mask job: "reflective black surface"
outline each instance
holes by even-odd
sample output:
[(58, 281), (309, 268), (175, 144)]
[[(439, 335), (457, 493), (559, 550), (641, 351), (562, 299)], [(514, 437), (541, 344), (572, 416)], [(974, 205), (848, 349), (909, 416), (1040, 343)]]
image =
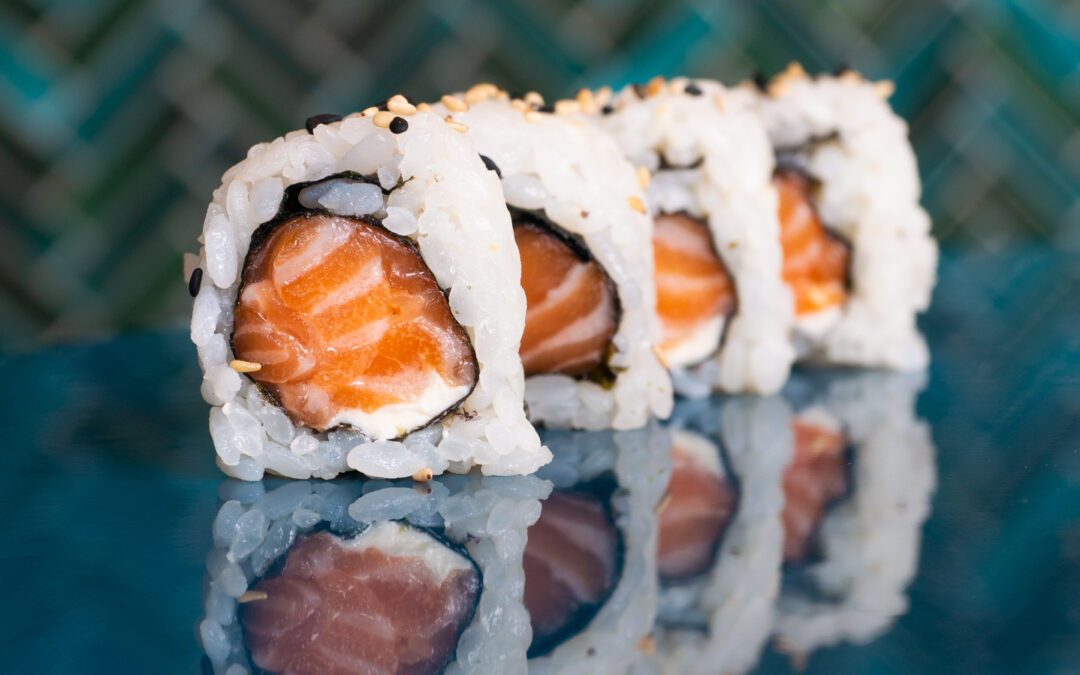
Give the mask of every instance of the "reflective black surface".
[[(858, 646), (847, 641), (806, 651), (792, 648), (797, 641), (768, 636), (756, 667), (760, 672), (782, 672), (805, 665), (808, 672), (1061, 671), (1080, 664), (1080, 659), (1080, 454), (1080, 267), (1074, 258), (1039, 248), (1009, 253), (980, 253), (944, 261), (934, 306), (923, 322), (932, 348), (933, 366), (910, 419), (929, 423), (936, 487), (915, 557), (915, 577), (900, 596), (904, 603), (874, 640)], [(11, 586), (0, 632), (8, 672), (194, 672), (205, 655), (197, 630), (204, 617), (207, 554), (213, 549), (212, 524), (225, 495), (206, 427), (206, 406), (198, 397), (199, 372), (184, 328), (58, 348), (0, 360), (0, 420), (6, 433), (0, 500), (9, 521), (0, 566)], [(782, 401), (794, 415), (817, 393), (859, 378), (853, 373), (805, 373)], [(810, 588), (787, 568), (776, 607)], [(664, 636), (656, 635), (654, 662), (663, 657)], [(648, 642), (634, 646), (635, 656), (653, 651)], [(740, 399), (707, 402), (718, 407)], [(725, 433), (723, 423), (706, 433)]]

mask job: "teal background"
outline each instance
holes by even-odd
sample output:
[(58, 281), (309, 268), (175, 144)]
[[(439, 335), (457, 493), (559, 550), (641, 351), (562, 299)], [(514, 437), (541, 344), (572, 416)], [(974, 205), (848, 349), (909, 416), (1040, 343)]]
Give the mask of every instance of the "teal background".
[(561, 97), (581, 87), (642, 81), (656, 74), (710, 76), (733, 84), (757, 70), (770, 75), (798, 59), (812, 72), (849, 64), (873, 77), (896, 79), (895, 109), (908, 120), (925, 185), (924, 199), (944, 248), (960, 253), (996, 251), (1032, 242), (1070, 250), (1080, 249), (1080, 3), (1048, 0), (858, 0), (750, 2), (575, 0), (368, 0), (357, 2), (278, 0), (151, 1), (146, 0), (0, 0), (0, 352), (21, 351), (34, 343), (178, 320), (190, 310), (179, 272), (182, 251), (193, 250), (207, 202), (224, 169), (244, 156), (247, 146), (298, 127), (313, 113), (353, 111), (399, 91), (424, 100), (480, 80)]

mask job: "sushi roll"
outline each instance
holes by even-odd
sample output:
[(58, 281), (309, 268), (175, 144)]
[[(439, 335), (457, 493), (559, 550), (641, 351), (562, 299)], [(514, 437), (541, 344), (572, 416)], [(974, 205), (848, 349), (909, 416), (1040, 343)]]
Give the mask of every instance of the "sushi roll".
[(615, 144), (579, 113), (581, 105), (567, 101), (548, 109), (536, 93), (517, 100), (492, 85), (481, 84), (458, 96), (447, 95), (433, 109), (459, 127), (474, 144), (494, 176), (498, 174), (513, 222), (527, 307), (520, 354), (526, 377), (526, 397), (532, 421), (552, 427), (625, 430), (644, 426), (650, 415), (667, 417), (673, 404), (670, 380), (652, 350), (656, 330), (650, 242), (651, 224), (645, 213), (643, 189)]
[(197, 630), (206, 653), (204, 670), (232, 675), (237, 672), (298, 673), (371, 672), (402, 673), (525, 673), (528, 620), (522, 601), (522, 559), (525, 531), (539, 516), (539, 500), (549, 493), (551, 484), (533, 477), (449, 477), (417, 486), (380, 481), (341, 483), (223, 483), (219, 492), (224, 500), (212, 525), (214, 548), (208, 556), (205, 615)]
[(784, 252), (783, 279), (793, 290), (796, 316), (794, 340), (801, 361), (912, 370), (926, 366), (929, 351), (916, 325), (916, 314), (927, 308), (935, 280), (937, 248), (930, 234), (930, 220), (919, 204), (920, 186), (916, 163), (904, 121), (893, 112), (887, 101), (893, 89), (892, 82), (869, 82), (850, 69), (835, 75), (808, 76), (797, 63), (771, 80), (760, 94), (760, 111), (777, 159), (773, 180), (779, 194), (780, 238)]
[(255, 481), (268, 472), (292, 478), (329, 478), (351, 469), (376, 477), (397, 478), (423, 472), (466, 471), (477, 465), (487, 474), (531, 473), (550, 458), (525, 416), (523, 372), (516, 352), (525, 322), (525, 295), (519, 285), (520, 265), (498, 179), (488, 171), (465, 137), (439, 117), (394, 96), (386, 105), (344, 118), (322, 116), (272, 142), (254, 145), (247, 158), (227, 171), (208, 208), (190, 286), (195, 298), (190, 332), (204, 373), (202, 395), (211, 406), (210, 429), (220, 466), (229, 476)]
[(676, 410), (671, 450), (673, 469), (659, 514), (658, 571), (660, 586), (658, 619), (654, 630), (655, 654), (636, 663), (634, 673), (741, 673), (754, 667), (771, 631), (774, 608), (780, 582), (783, 529), (781, 523), (781, 473), (788, 460), (791, 437), (787, 427), (775, 423), (787, 418), (788, 408), (779, 396), (763, 398), (742, 397), (723, 400), (688, 401)]
[(529, 529), (524, 556), (525, 587), (524, 599), (534, 634), (529, 651), (529, 674), (561, 673), (624, 673), (641, 649), (646, 648), (656, 609), (655, 551), (656, 547), (656, 509), (669, 469), (668, 434), (656, 423), (632, 432), (546, 432), (543, 439), (553, 450), (556, 459), (537, 474), (553, 482), (552, 494), (541, 503), (541, 515)]
[(796, 411), (791, 420), (795, 448), (784, 478), (785, 580), (777, 605), (774, 633), (777, 647), (801, 663), (813, 650), (845, 641), (857, 644), (868, 642), (885, 632), (907, 606), (906, 591), (918, 564), (922, 523), (926, 520), (936, 480), (933, 446), (926, 423), (915, 417), (915, 398), (926, 380), (922, 374), (869, 373), (840, 379), (805, 376), (793, 381), (785, 391)]
[(671, 372), (678, 392), (693, 396), (707, 395), (710, 391), (774, 393), (782, 387), (795, 356), (789, 337), (793, 317), (790, 292), (780, 279), (781, 261), (776, 193), (770, 182), (773, 169), (773, 154), (750, 92), (726, 89), (715, 81), (655, 78), (646, 85), (628, 86), (608, 101), (608, 91), (598, 92), (598, 124), (612, 134), (646, 183), (653, 230), (657, 311), (663, 332), (656, 349)]

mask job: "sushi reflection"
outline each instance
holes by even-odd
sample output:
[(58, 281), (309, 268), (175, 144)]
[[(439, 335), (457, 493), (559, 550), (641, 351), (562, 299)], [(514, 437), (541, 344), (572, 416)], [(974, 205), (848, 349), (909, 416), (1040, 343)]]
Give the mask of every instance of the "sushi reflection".
[(801, 661), (817, 648), (843, 641), (862, 643), (882, 634), (904, 610), (936, 474), (927, 426), (913, 412), (921, 377), (869, 373), (847, 376), (799, 375), (780, 396), (715, 398), (680, 402), (671, 421), (631, 432), (543, 432), (555, 459), (533, 477), (444, 476), (423, 484), (407, 481), (224, 481), (207, 564), (204, 617), (198, 627), (206, 671), (234, 675), (265, 672), (534, 673), (738, 673), (752, 669), (769, 644)]

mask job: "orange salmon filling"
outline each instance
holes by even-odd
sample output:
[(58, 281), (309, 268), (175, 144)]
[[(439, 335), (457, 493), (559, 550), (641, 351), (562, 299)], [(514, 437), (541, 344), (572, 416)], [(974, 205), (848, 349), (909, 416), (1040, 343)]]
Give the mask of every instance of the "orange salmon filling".
[(567, 244), (542, 227), (528, 223), (516, 223), (514, 232), (521, 259), (522, 283), (527, 303), (526, 321), (520, 348), (520, 355), (526, 376), (541, 374), (587, 375), (601, 366), (617, 327), (616, 293), (613, 284), (599, 262), (581, 260)]
[[(655, 271), (654, 275), (657, 291), (657, 312), (662, 323), (663, 337), (657, 348), (668, 365), (688, 365), (705, 359), (719, 347), (722, 328), (721, 321), (734, 311), (736, 302), (734, 285), (723, 263), (718, 256), (707, 224), (683, 214), (664, 214), (655, 218), (653, 240)], [(711, 323), (716, 327), (703, 345), (688, 352), (685, 347)]]
[(240, 611), (245, 643), (257, 667), (275, 673), (411, 673), (440, 672), (452, 658), (460, 632), (473, 613), (481, 581), (475, 570), (454, 570), (441, 583), (421, 557), (390, 556), (374, 547), (352, 551), (335, 536), (323, 531), (299, 540), (289, 552), (280, 575), (261, 579), (251, 590), (264, 592), (268, 597), (243, 604)]
[(477, 378), (477, 365), (467, 334), (452, 316), (447, 299), (416, 250), (379, 226), (349, 218), (321, 215), (297, 216), (277, 226), (249, 255), (235, 313), (233, 347), (237, 358), (263, 366), (249, 376), (264, 386), (295, 422), (318, 430), (330, 427), (344, 410), (369, 413), (392, 404), (413, 404), (432, 391), (432, 375), (441, 377), (443, 399), (424, 402), (434, 418), (464, 398), (461, 387), (471, 389)]
[(849, 476), (845, 452), (847, 440), (843, 433), (796, 422), (792, 424), (795, 441), (794, 457), (785, 471), (782, 483), (785, 501), (781, 515), (784, 531), (784, 562), (801, 562), (808, 557), (812, 535), (824, 517), (827, 506), (848, 491)]
[(661, 578), (667, 581), (689, 578), (708, 571), (715, 557), (718, 542), (735, 510), (736, 499), (733, 487), (727, 479), (700, 466), (691, 454), (676, 446), (671, 451), (672, 470), (663, 507), (658, 517), (658, 570)]
[(572, 492), (556, 492), (543, 502), (541, 516), (528, 530), (523, 559), (525, 581), (523, 602), (529, 614), (533, 633), (533, 645), (542, 648), (571, 623), (582, 609), (599, 604), (614, 588), (619, 539), (618, 531), (599, 500), (591, 495)]
[(793, 291), (796, 315), (808, 314), (842, 304), (846, 301), (850, 250), (847, 245), (827, 231), (820, 220), (810, 198), (810, 181), (803, 173), (791, 169), (778, 169), (773, 175), (773, 183), (777, 189), (779, 200), (779, 216), (783, 254), (782, 277)]

